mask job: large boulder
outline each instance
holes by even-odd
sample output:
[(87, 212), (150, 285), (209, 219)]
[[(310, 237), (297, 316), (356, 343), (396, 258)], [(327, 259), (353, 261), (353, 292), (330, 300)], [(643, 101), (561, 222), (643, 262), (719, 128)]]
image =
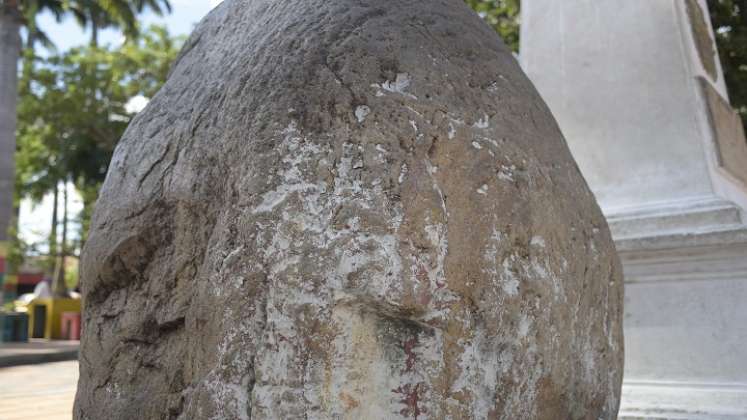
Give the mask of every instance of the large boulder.
[(94, 216), (82, 263), (85, 305), (80, 380), (74, 415), (79, 419), (399, 419), (613, 419), (617, 412), (623, 364), (621, 271), (605, 220), (572, 158), (552, 115), (498, 36), (459, 0), (227, 0), (203, 20), (186, 44), (164, 88), (134, 120), (116, 150)]

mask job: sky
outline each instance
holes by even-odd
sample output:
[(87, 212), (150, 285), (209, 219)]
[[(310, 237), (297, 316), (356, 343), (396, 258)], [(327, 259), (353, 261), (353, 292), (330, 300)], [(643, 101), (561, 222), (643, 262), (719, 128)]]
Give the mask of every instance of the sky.
[[(203, 16), (223, 0), (171, 0), (172, 14), (161, 17), (147, 12), (139, 17), (145, 26), (152, 24), (166, 25), (172, 35), (188, 35)], [(49, 235), (53, 202), (52, 195), (46, 197), (42, 202), (35, 205), (28, 200), (24, 200), (21, 204), (21, 211), (19, 221), (20, 236), (26, 241), (31, 243), (44, 241)], [(72, 17), (68, 17), (58, 24), (50, 14), (44, 14), (37, 19), (40, 26), (55, 44), (59, 51), (64, 51), (72, 47), (83, 45), (87, 43), (91, 32), (84, 32)], [(101, 44), (107, 44), (118, 45), (123, 39), (121, 33), (115, 31), (107, 30), (100, 33), (99, 39)], [(82, 203), (77, 195), (73, 193), (73, 188), (69, 186), (70, 200), (68, 207), (68, 213), (75, 216), (82, 208)], [(63, 207), (61, 202), (58, 207), (61, 216)]]

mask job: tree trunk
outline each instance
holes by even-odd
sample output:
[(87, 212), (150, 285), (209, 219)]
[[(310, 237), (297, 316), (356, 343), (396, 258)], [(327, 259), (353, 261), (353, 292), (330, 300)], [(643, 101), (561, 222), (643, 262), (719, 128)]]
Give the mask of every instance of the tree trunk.
[(93, 17), (91, 21), (91, 33), (90, 46), (93, 47), (98, 47), (98, 25), (96, 19), (96, 17)]
[(61, 241), (57, 258), (56, 259), (56, 267), (53, 288), (53, 293), (55, 297), (68, 297), (68, 292), (65, 277), (66, 272), (65, 268), (67, 248), (67, 235), (68, 213), (68, 186), (66, 182), (63, 185), (63, 209), (62, 232)]
[[(56, 259), (57, 253), (57, 237), (58, 215), (59, 192), (59, 188), (57, 184), (55, 184), (53, 194), (53, 201), (50, 232), (48, 241), (49, 253), (50, 258)], [(54, 266), (51, 272), (51, 276), (55, 275), (54, 274)]]
[(18, 80), (17, 67), (21, 51), (21, 42), (19, 33), (21, 22), (16, 0), (4, 1), (4, 6), (0, 6), (0, 242), (8, 241), (8, 231), (13, 215), (13, 192), (15, 168), (14, 159), (15, 152), (16, 108), (18, 93)]
[[(0, 6), (0, 257), (6, 259), (10, 224), (13, 217), (13, 193), (15, 169), (15, 148), (16, 110), (18, 86), (17, 65), (20, 55), (21, 42), (19, 33), (21, 22), (17, 0), (6, 0)], [(0, 305), (4, 302), (3, 290), (4, 286), (4, 275), (0, 279)]]

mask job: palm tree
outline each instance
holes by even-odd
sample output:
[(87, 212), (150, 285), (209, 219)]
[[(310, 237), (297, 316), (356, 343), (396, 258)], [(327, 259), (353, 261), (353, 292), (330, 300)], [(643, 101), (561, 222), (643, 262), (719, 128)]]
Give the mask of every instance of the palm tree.
[(62, 10), (62, 0), (0, 0), (0, 243), (6, 242), (8, 238), (8, 229), (15, 213), (13, 206), (13, 193), (16, 114), (16, 108), (18, 89), (18, 79), (17, 68), (21, 52), (20, 28), (32, 20), (35, 24), (29, 26), (30, 39), (32, 43), (44, 39), (43, 33), (37, 30), (35, 22), (35, 15), (42, 11), (47, 10), (59, 17)]
[(20, 29), (22, 22), (22, 17), (16, 0), (3, 0), (0, 4), (0, 241), (5, 242), (8, 238), (9, 223), (13, 215), (13, 195), (12, 191), (15, 167), (13, 158), (15, 151), (16, 103), (17, 99), (17, 65), (21, 51)]
[(172, 12), (169, 0), (70, 0), (69, 7), (71, 12), (82, 27), (90, 27), (91, 31), (90, 46), (98, 46), (99, 31), (106, 28), (120, 28), (128, 38), (135, 38), (138, 34), (136, 16), (148, 9), (159, 15)]
[[(17, 101), (18, 81), (17, 67), (21, 52), (20, 29), (24, 22), (24, 4), (19, 0), (0, 0), (0, 258), (5, 259), (10, 226), (15, 217), (13, 194), (15, 167), (14, 155), (15, 150), (16, 108)], [(34, 2), (40, 10), (51, 5), (57, 6), (60, 2), (52, 0), (48, 1), (39, 0)], [(2, 286), (4, 278), (0, 278), (0, 298), (2, 298)]]
[[(90, 26), (92, 30), (91, 44), (95, 45), (98, 41), (98, 30), (108, 27), (121, 27), (129, 38), (137, 35), (136, 15), (149, 8), (158, 15), (172, 10), (168, 0), (0, 0), (0, 257), (4, 257), (4, 250), (8, 237), (8, 231), (15, 214), (13, 204), (13, 190), (15, 170), (14, 154), (15, 150), (16, 110), (19, 84), (18, 75), (18, 66), (22, 50), (20, 31), (24, 25), (27, 29), (28, 36), (25, 47), (33, 48), (36, 42), (51, 45), (48, 39), (36, 24), (36, 16), (43, 11), (49, 11), (59, 18), (65, 13), (72, 13), (82, 26)], [(24, 68), (29, 69), (33, 60), (33, 56)], [(2, 281), (0, 277), (0, 294), (2, 290)]]
[(42, 31), (37, 22), (37, 17), (41, 12), (46, 11), (51, 12), (57, 22), (61, 21), (65, 11), (64, 5), (62, 0), (24, 0), (22, 4), (21, 12), (23, 13), (23, 21), (26, 31), (25, 49), (33, 51), (37, 43), (50, 50), (55, 50), (55, 45), (47, 35)]

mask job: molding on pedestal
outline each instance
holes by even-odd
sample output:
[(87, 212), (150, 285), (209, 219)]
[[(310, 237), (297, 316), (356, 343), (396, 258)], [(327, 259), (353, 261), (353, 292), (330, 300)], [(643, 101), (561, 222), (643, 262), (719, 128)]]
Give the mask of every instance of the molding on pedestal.
[(747, 225), (736, 225), (702, 232), (679, 232), (657, 235), (616, 239), (615, 242), (619, 253), (623, 258), (628, 254), (634, 254), (644, 252), (650, 253), (659, 250), (675, 249), (682, 253), (688, 249), (712, 247), (730, 247), (747, 244)]
[(623, 388), (623, 400), (618, 419), (625, 420), (643, 419), (650, 420), (704, 420), (727, 419), (731, 420), (747, 418), (747, 384), (710, 384), (679, 382), (635, 381), (631, 380), (624, 383)]
[[(747, 237), (742, 230), (740, 235), (744, 240), (740, 243), (711, 245), (692, 247), (675, 248), (656, 251), (642, 251), (620, 252), (624, 267), (626, 284), (661, 282), (714, 281), (742, 281), (747, 279)], [(695, 238), (696, 242), (703, 238)], [(732, 236), (733, 232), (725, 234)]]
[(655, 250), (675, 248), (688, 248), (715, 245), (728, 245), (742, 243), (747, 243), (747, 226), (743, 220), (743, 210), (734, 203), (715, 197), (700, 197), (676, 202), (660, 203), (645, 207), (605, 209), (605, 213), (619, 252), (624, 253), (642, 251), (647, 253)]

